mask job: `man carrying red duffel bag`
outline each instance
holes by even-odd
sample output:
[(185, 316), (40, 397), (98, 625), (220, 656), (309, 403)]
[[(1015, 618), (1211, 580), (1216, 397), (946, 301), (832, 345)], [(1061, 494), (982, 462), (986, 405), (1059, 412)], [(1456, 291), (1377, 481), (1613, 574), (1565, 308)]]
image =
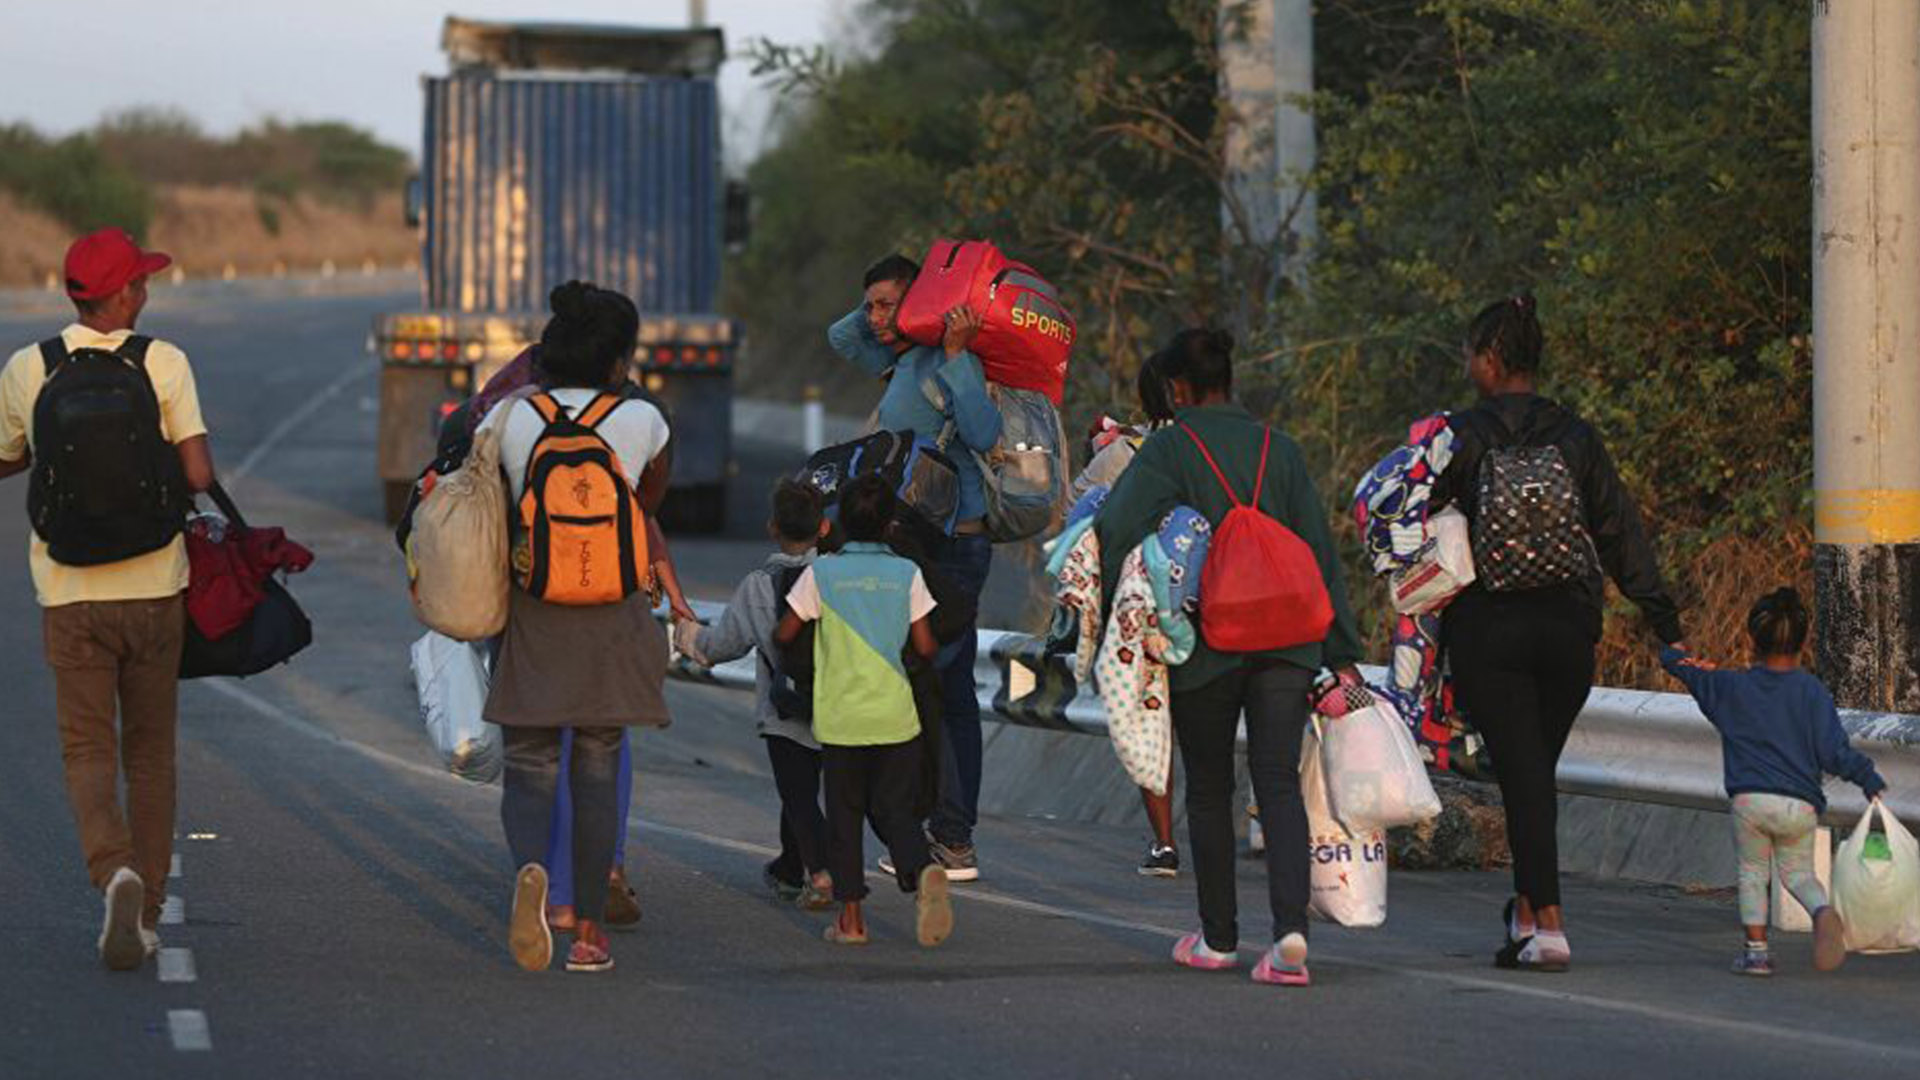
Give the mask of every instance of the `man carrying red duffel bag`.
[[(992, 450), (1001, 437), (1002, 417), (989, 392), (981, 361), (972, 349), (983, 319), (961, 302), (941, 314), (939, 344), (918, 344), (901, 333), (897, 320), (901, 303), (921, 269), (914, 261), (896, 253), (876, 262), (864, 275), (862, 304), (828, 329), (829, 342), (837, 352), (868, 374), (888, 381), (877, 412), (883, 430), (910, 430), (929, 439), (948, 439), (959, 480), (958, 510), (952, 534), (939, 539), (932, 554), (939, 571), (977, 601), (991, 566), (992, 544), (985, 531), (986, 505), (978, 456)], [(977, 636), (972, 626), (941, 651), (936, 661), (942, 679), (944, 728), (940, 798), (929, 823), (934, 857), (953, 881), (974, 881), (979, 874), (972, 833), (977, 817), (982, 751), (978, 703), (973, 675)]]

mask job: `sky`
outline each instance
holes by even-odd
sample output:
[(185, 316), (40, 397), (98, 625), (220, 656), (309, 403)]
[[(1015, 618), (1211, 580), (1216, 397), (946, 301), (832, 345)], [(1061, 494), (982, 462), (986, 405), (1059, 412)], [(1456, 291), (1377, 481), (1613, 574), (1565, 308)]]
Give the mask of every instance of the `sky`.
[[(446, 14), (508, 20), (577, 21), (686, 26), (689, 0), (84, 0), (0, 0), (0, 124), (24, 121), (45, 132), (62, 134), (90, 126), (105, 114), (136, 105), (178, 107), (214, 133), (226, 134), (264, 118), (344, 120), (372, 130), (383, 140), (418, 154), (421, 124), (420, 75), (446, 71), (438, 40)], [(762, 37), (789, 44), (818, 44), (845, 27), (852, 0), (705, 0), (707, 23), (725, 29), (730, 53), (741, 53), (750, 39)], [(727, 158), (736, 164), (749, 160), (760, 143), (773, 96), (753, 80), (746, 60), (730, 60), (721, 72)]]

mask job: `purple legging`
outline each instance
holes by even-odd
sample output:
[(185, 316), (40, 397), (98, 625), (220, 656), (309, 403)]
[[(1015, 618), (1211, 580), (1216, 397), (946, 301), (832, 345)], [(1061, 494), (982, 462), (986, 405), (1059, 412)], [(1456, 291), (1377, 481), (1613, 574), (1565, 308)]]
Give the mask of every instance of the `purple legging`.
[[(570, 907), (573, 903), (572, 833), (573, 819), (570, 786), (566, 781), (569, 771), (573, 732), (569, 729), (563, 733), (559, 774), (561, 781), (557, 786), (555, 811), (545, 863), (549, 874), (549, 905)], [(617, 829), (613, 867), (624, 866), (628, 826), (632, 797), (633, 775), (630, 731), (622, 736), (616, 776)]]

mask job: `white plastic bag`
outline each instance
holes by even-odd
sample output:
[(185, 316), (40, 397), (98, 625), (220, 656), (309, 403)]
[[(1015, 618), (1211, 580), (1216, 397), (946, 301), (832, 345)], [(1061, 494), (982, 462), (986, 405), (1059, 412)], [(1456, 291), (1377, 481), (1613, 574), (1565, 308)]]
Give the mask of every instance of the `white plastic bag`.
[(1310, 913), (1348, 927), (1378, 927), (1386, 919), (1387, 869), (1384, 832), (1377, 830), (1356, 837), (1348, 832), (1332, 814), (1326, 785), (1316, 719), (1305, 733), (1301, 759), (1301, 788), (1308, 819), (1310, 872)]
[(463, 643), (431, 631), (413, 644), (411, 651), (412, 669), (418, 692), (421, 719), (434, 747), (451, 773), (476, 783), (489, 783), (498, 777), (502, 768), (500, 732), (482, 718), (490, 684), (485, 644)]
[(1409, 728), (1391, 704), (1375, 692), (1363, 696), (1370, 702), (1337, 718), (1325, 718), (1321, 748), (1332, 812), (1349, 832), (1359, 836), (1377, 830), (1420, 823), (1439, 815), (1441, 806)]
[(1395, 610), (1401, 614), (1418, 615), (1437, 611), (1475, 580), (1469, 524), (1459, 509), (1448, 507), (1433, 515), (1426, 522), (1427, 544), (1413, 564), (1389, 574), (1390, 594)]
[[(1877, 797), (1840, 847), (1833, 866), (1833, 903), (1845, 924), (1845, 944), (1850, 951), (1870, 953), (1904, 952), (1920, 948), (1920, 845)], [(1867, 848), (1876, 812), (1884, 830), (1888, 850), (1886, 858), (1870, 857)]]

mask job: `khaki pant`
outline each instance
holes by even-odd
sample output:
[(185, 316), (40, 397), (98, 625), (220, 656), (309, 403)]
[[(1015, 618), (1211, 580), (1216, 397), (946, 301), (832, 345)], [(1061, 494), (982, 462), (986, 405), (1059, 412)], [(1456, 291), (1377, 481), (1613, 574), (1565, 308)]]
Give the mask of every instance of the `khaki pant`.
[[(59, 729), (68, 793), (93, 885), (102, 889), (119, 867), (131, 867), (145, 882), (145, 922), (157, 923), (171, 861), (175, 810), (177, 683), (186, 619), (182, 595), (163, 599), (77, 603), (42, 610), (46, 658), (54, 675)], [(127, 795), (123, 811), (119, 789), (123, 773)]]

